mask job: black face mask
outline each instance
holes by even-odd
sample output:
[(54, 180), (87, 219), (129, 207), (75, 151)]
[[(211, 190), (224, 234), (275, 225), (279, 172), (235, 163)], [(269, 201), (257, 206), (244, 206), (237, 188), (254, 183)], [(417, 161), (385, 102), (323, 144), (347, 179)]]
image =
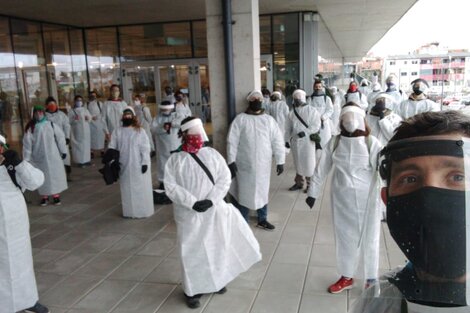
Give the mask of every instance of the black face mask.
[(381, 112), (385, 110), (386, 108), (385, 101), (379, 100), (377, 100), (375, 106), (374, 105), (373, 110), (377, 112)]
[(317, 90), (314, 90), (313, 95), (315, 96), (319, 96), (324, 95), (323, 90), (321, 89)]
[(413, 87), (413, 93), (417, 95), (423, 94), (422, 93), (422, 92), (419, 87)]
[(453, 279), (466, 275), (466, 230), (465, 191), (461, 191), (431, 187), (424, 187), (413, 192), (404, 195), (389, 197), (387, 203), (387, 222), (392, 236), (402, 251), (411, 262), (415, 268), (440, 278)]
[(249, 102), (249, 107), (251, 111), (258, 111), (262, 109), (262, 102), (258, 100), (254, 100)]
[(122, 123), (124, 127), (128, 127), (132, 125), (133, 120), (131, 119), (122, 119)]
[(270, 99), (273, 103), (274, 102), (278, 100), (277, 96), (271, 96)]
[(293, 103), (295, 107), (299, 107), (303, 105), (303, 102), (299, 99), (294, 99), (294, 102)]

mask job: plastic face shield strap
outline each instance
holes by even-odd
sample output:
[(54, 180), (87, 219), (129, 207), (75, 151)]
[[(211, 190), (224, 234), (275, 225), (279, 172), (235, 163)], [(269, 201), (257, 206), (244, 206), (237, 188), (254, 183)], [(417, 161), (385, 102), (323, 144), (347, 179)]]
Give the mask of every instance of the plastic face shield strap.
[(187, 129), (189, 134), (201, 134), (202, 137), (204, 142), (208, 142), (209, 140), (205, 131), (203, 125), (202, 121), (199, 119), (194, 119), (186, 123), (181, 126), (181, 129), (184, 133)]
[[(397, 199), (401, 205), (387, 208), (387, 219), (392, 236), (409, 259), (416, 258), (412, 263), (414, 268), (425, 268), (428, 273), (434, 271), (434, 279), (413, 280), (412, 287), (407, 286), (407, 277), (404, 273), (406, 269), (397, 274), (396, 285), (407, 299), (425, 304), (431, 302), (447, 305), (469, 306), (470, 302), (470, 281), (467, 277), (470, 264), (470, 139), (451, 136), (427, 136), (401, 140), (390, 143), (380, 152), (379, 168), (382, 178), (389, 181), (388, 203), (393, 198)], [(398, 227), (395, 237), (391, 230), (396, 227), (390, 214), (399, 214), (411, 216), (410, 222), (418, 221), (410, 229)], [(398, 188), (392, 186), (398, 182), (410, 183), (419, 182), (419, 188), (407, 192), (397, 193)], [(406, 236), (400, 240), (400, 236), (408, 231), (410, 235), (419, 232), (419, 236), (410, 240), (411, 245), (407, 246)], [(428, 185), (427, 181), (436, 183), (440, 186)], [(452, 185), (463, 179), (463, 183)], [(413, 293), (419, 289), (420, 294)], [(459, 253), (454, 250), (464, 250)], [(411, 213), (407, 209), (418, 213)], [(398, 170), (398, 165), (403, 168)], [(405, 166), (410, 166), (408, 171)], [(445, 236), (449, 237), (441, 241)]]

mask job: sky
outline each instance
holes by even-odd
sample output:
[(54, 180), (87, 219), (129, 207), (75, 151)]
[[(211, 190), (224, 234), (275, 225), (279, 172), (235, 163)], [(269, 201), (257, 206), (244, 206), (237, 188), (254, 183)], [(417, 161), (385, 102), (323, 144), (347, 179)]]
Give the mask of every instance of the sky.
[(419, 0), (386, 34), (370, 51), (377, 56), (382, 56), (402, 54), (406, 54), (425, 44), (436, 41), (440, 43), (440, 47), (444, 46), (451, 48), (465, 48), (470, 50), (470, 0)]

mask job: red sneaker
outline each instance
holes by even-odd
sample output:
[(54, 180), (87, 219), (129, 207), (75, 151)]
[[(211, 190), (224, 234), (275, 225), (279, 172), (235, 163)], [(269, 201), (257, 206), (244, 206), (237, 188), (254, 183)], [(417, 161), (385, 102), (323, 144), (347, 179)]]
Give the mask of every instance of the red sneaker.
[(353, 286), (353, 279), (351, 278), (347, 278), (343, 276), (337, 281), (337, 282), (333, 284), (328, 288), (328, 292), (335, 294), (342, 292), (344, 290), (351, 289)]

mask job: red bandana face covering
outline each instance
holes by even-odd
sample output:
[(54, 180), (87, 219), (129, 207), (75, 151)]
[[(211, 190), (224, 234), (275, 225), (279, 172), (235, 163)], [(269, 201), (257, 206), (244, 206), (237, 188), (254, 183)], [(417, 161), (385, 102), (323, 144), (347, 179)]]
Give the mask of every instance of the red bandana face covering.
[(186, 134), (184, 142), (182, 146), (182, 150), (189, 153), (197, 153), (202, 147), (204, 143), (202, 136), (199, 134), (193, 134), (195, 135)]

